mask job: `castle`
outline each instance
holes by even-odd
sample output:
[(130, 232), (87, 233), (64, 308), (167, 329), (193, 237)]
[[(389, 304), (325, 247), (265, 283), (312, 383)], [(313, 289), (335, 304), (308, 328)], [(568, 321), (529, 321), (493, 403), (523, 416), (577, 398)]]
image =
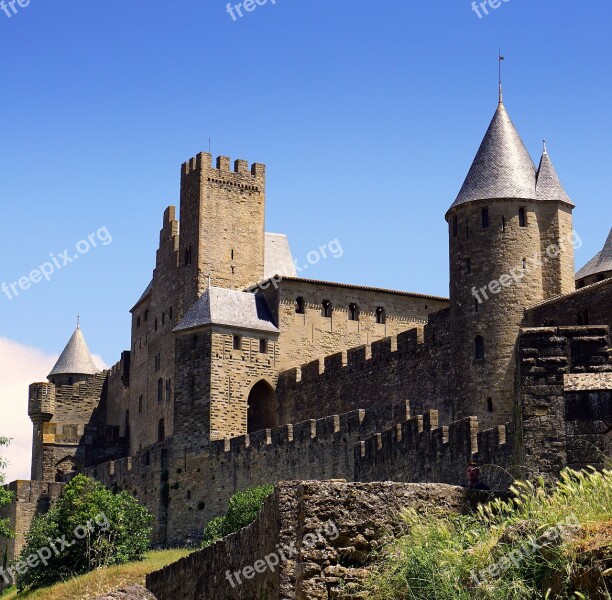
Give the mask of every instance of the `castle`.
[(9, 484), (17, 499), (1, 513), (11, 519), (18, 535), (9, 548), (9, 557), (18, 553), (33, 515), (46, 509), (76, 472), (88, 474), (114, 489), (128, 489), (155, 515), (154, 542), (160, 546), (198, 541), (208, 520), (223, 513), (230, 495), (248, 486), (290, 479), (461, 483), (466, 462), (475, 457), (487, 466), (491, 483), (503, 487), (514, 475), (554, 477), (565, 466), (601, 465), (612, 453), (612, 355), (609, 332), (612, 321), (612, 232), (599, 254), (575, 276), (574, 261), (573, 203), (562, 186), (545, 147), (537, 169), (507, 113), (500, 93), (499, 104), (459, 194), (446, 213), (450, 252), (450, 298), (298, 278), (286, 236), (264, 232), (265, 165), (221, 157), (201, 153), (181, 166), (179, 223), (174, 205), (165, 209), (152, 280), (132, 309), (131, 347), (109, 371), (96, 370), (79, 325), (46, 381), (30, 385), (28, 410), (33, 424), (32, 481)]

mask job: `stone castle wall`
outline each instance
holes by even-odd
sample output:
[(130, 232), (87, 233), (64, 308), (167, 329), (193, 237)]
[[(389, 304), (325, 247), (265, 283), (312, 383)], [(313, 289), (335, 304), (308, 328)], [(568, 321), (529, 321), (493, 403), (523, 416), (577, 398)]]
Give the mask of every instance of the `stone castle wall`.
[[(441, 421), (448, 422), (452, 420), (451, 408), (452, 388), (448, 374), (450, 370), (450, 356), (448, 310), (443, 310), (432, 315), (428, 324), (423, 327), (409, 330), (366, 346), (350, 349), (345, 354), (339, 353), (284, 372), (279, 377), (278, 392), (281, 422), (296, 422), (310, 418), (319, 418), (330, 413), (339, 414), (360, 408), (369, 409), (381, 405), (396, 406), (401, 416), (407, 401), (413, 414), (420, 414), (431, 409), (439, 410)], [(386, 425), (383, 420), (377, 425), (381, 428)]]
[[(12, 562), (18, 557), (25, 545), (25, 537), (29, 530), (34, 517), (46, 513), (50, 507), (62, 494), (65, 483), (46, 483), (39, 481), (24, 481), (18, 480), (4, 487), (13, 493), (14, 499), (12, 503), (0, 508), (0, 519), (9, 519), (11, 530), (15, 533), (15, 537), (11, 539), (0, 538), (0, 556), (3, 556), (5, 548), (7, 551), (8, 564)], [(0, 579), (0, 591), (2, 588), (2, 579)]]
[[(358, 582), (365, 574), (364, 568), (370, 563), (372, 552), (380, 547), (386, 535), (401, 533), (399, 514), (409, 508), (420, 512), (435, 506), (453, 513), (463, 514), (489, 497), (485, 494), (447, 485), (388, 483), (350, 483), (338, 481), (290, 481), (279, 484), (253, 524), (211, 546), (147, 576), (147, 588), (160, 600), (194, 600), (205, 597), (211, 600), (253, 600), (261, 598), (268, 600), (312, 600), (338, 597), (342, 583)], [(277, 567), (268, 568), (263, 558), (279, 551)]]
[(612, 430), (612, 351), (610, 347), (609, 328), (600, 326), (584, 327), (535, 328), (522, 330), (519, 342), (519, 361), (520, 385), (515, 422), (516, 442), (515, 447), (516, 461), (521, 468), (521, 477), (528, 478), (542, 476), (549, 479), (554, 478), (564, 467), (583, 468), (590, 464), (600, 468), (612, 458), (611, 434)]
[(525, 322), (529, 327), (556, 326), (597, 325), (607, 325), (612, 331), (612, 278), (611, 278), (577, 290), (562, 297), (549, 300), (527, 308), (525, 312)]

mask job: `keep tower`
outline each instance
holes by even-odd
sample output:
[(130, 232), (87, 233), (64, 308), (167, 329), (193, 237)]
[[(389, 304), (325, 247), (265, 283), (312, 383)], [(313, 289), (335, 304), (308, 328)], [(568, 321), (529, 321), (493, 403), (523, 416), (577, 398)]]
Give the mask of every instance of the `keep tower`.
[(505, 107), (500, 90), (499, 104), (458, 196), (446, 214), (449, 227), (452, 373), (454, 383), (453, 414), (456, 419), (477, 415), (485, 428), (505, 423), (511, 419), (515, 392), (515, 346), (525, 307), (553, 296), (570, 292), (574, 287), (574, 267), (572, 215), (573, 204), (560, 182), (546, 149), (546, 144), (537, 170)]
[(182, 283), (181, 314), (190, 308), (201, 296), (209, 285), (208, 276), (212, 285), (225, 288), (242, 289), (260, 282), (264, 277), (264, 255), (265, 243), (264, 224), (265, 202), (265, 165), (255, 163), (250, 167), (246, 160), (235, 160), (232, 170), (229, 157), (220, 156), (216, 160), (216, 167), (212, 166), (212, 156), (207, 153), (201, 153), (182, 165), (180, 201), (180, 244), (179, 257)]

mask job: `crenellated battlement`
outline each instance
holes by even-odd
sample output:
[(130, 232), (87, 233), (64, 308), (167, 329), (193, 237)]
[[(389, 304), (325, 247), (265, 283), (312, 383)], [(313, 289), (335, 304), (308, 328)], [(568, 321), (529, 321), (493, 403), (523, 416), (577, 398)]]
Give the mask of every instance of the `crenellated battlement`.
[(213, 167), (212, 154), (204, 152), (201, 152), (181, 165), (181, 176), (185, 177), (195, 172), (198, 172), (206, 176), (207, 181), (215, 183), (234, 184), (243, 187), (247, 187), (250, 182), (254, 190), (259, 188), (256, 184), (260, 185), (265, 178), (265, 165), (260, 163), (252, 163), (249, 168), (248, 161), (241, 159), (236, 159), (233, 164), (233, 170), (230, 157), (224, 156), (217, 156)]
[(294, 386), (299, 383), (306, 384), (318, 381), (322, 378), (335, 378), (347, 376), (357, 370), (367, 370), (378, 364), (414, 354), (424, 343), (422, 328), (413, 328), (395, 336), (391, 336), (375, 341), (370, 344), (359, 346), (318, 359), (309, 362), (283, 372), (281, 376), (286, 386)]
[(424, 414), (413, 417), (402, 423), (371, 436), (359, 443), (355, 450), (356, 476), (358, 481), (374, 481), (391, 479), (397, 481), (433, 481), (457, 484), (463, 483), (465, 465), (471, 460), (478, 460), (484, 465), (494, 465), (508, 471), (511, 465), (510, 423), (480, 432), (477, 417), (468, 417), (445, 426), (439, 424), (438, 411), (432, 410)]
[(267, 429), (249, 434), (232, 438), (214, 441), (210, 445), (210, 453), (218, 455), (230, 453), (237, 455), (246, 451), (256, 451), (269, 448), (283, 447), (289, 444), (297, 445), (320, 441), (328, 441), (335, 437), (360, 431), (365, 420), (366, 410), (357, 410), (341, 415), (334, 415), (320, 419), (304, 421), (296, 424), (288, 424), (272, 429)]

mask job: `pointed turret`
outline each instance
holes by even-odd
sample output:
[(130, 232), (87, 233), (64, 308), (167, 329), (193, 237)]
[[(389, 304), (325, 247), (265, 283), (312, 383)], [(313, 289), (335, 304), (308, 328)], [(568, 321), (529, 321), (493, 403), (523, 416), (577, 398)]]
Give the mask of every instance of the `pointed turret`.
[(520, 136), (510, 118), (500, 97), (499, 104), (461, 189), (451, 209), (461, 204), (479, 200), (506, 199), (533, 199), (535, 194), (535, 166)]
[(554, 200), (563, 202), (575, 206), (564, 189), (553, 165), (547, 150), (546, 141), (544, 141), (543, 153), (541, 158), (536, 177), (536, 200)]
[(83, 379), (100, 372), (94, 363), (79, 324), (77, 322), (77, 326), (75, 330), (48, 377), (49, 381), (58, 385), (70, 384)]

